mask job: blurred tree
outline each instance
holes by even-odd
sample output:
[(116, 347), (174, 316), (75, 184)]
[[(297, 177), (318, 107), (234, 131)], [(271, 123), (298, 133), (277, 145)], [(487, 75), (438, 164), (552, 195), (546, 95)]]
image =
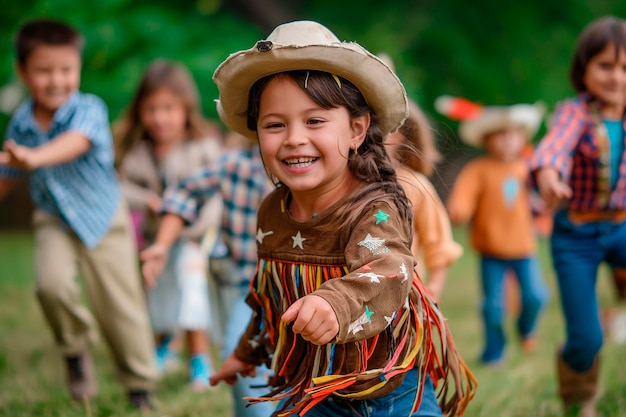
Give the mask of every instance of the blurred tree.
[[(299, 19), (317, 20), (329, 27), (343, 40), (355, 40), (374, 53), (385, 52), (391, 56), (410, 96), (423, 107), (439, 134), (439, 144), (448, 159), (441, 167), (443, 178), (438, 185), (443, 194), (457, 165), (477, 151), (465, 148), (456, 138), (456, 124), (434, 113), (433, 102), (441, 94), (451, 94), (490, 104), (543, 101), (550, 107), (558, 100), (573, 94), (567, 79), (570, 57), (577, 35), (586, 23), (604, 14), (626, 15), (626, 3), (615, 0), (570, 0), (566, 6), (558, 0), (527, 0), (523, 2), (504, 2), (493, 0), (431, 0), (382, 2), (378, 0), (318, 0), (311, 2), (299, 0), (92, 0), (86, 3), (72, 0), (22, 0), (18, 2), (3, 1), (0, 17), (0, 100), (0, 129), (4, 131), (8, 118), (24, 93), (14, 72), (14, 56), (11, 40), (18, 27), (27, 20), (38, 17), (52, 17), (68, 22), (84, 33), (86, 41), (81, 89), (101, 96), (109, 105), (111, 121), (119, 116), (129, 101), (143, 70), (151, 60), (161, 57), (177, 60), (187, 65), (199, 84), (206, 115), (217, 120), (214, 101), (218, 94), (212, 79), (213, 71), (231, 52), (251, 47), (279, 23)], [(14, 214), (7, 216), (7, 206), (17, 205), (16, 212), (23, 213), (21, 201), (0, 203), (0, 226), (13, 223)]]

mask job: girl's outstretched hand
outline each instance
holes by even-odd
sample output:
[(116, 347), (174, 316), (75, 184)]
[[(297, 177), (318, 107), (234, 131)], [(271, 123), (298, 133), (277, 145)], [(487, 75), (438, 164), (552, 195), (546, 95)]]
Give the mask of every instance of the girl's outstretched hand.
[(282, 320), (287, 323), (293, 322), (293, 331), (300, 334), (306, 340), (314, 344), (319, 345), (328, 343), (335, 338), (339, 330), (339, 325), (337, 317), (331, 305), (324, 299), (318, 296), (311, 294), (299, 299), (288, 308), (282, 316)]
[(543, 168), (537, 172), (536, 177), (540, 196), (546, 203), (550, 209), (556, 208), (562, 200), (571, 198), (572, 192), (571, 188), (560, 179), (557, 171), (551, 168)]
[(232, 385), (237, 381), (237, 375), (239, 374), (245, 377), (249, 376), (252, 377), (256, 376), (256, 370), (255, 366), (244, 362), (237, 358), (235, 354), (231, 353), (224, 361), (221, 367), (210, 376), (210, 385), (215, 386), (222, 380)]
[(148, 287), (152, 287), (156, 285), (157, 279), (165, 267), (168, 257), (169, 250), (165, 245), (157, 244), (153, 244), (142, 251), (139, 255), (140, 259), (143, 263), (142, 268), (142, 273), (144, 282)]

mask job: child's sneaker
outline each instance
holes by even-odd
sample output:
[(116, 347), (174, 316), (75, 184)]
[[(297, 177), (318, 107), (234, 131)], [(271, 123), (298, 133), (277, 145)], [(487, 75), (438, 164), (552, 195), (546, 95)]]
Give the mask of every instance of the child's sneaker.
[(166, 337), (159, 345), (156, 350), (156, 355), (157, 367), (160, 372), (170, 372), (179, 369), (180, 363), (178, 353), (170, 349), (169, 344), (170, 346), (171, 337)]
[(536, 350), (537, 346), (537, 340), (534, 336), (530, 335), (532, 336), (527, 336), (521, 339), (521, 348), (524, 353), (528, 354), (532, 353)]
[(213, 369), (211, 361), (207, 355), (197, 354), (190, 359), (190, 382), (191, 386), (194, 391), (202, 391), (211, 388), (209, 381), (210, 374), (213, 372)]

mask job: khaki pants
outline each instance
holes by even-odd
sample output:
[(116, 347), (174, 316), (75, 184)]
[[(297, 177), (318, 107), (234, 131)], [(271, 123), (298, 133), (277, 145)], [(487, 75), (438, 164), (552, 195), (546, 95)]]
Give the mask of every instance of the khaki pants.
[[(136, 248), (130, 232), (129, 214), (126, 205), (122, 203), (113, 220), (110, 228), (96, 248), (89, 249), (55, 217), (39, 210), (34, 213), (36, 293), (46, 319), (50, 326), (61, 352), (65, 355), (73, 355), (86, 350), (97, 341), (98, 332), (94, 317), (110, 347), (122, 384), (129, 390), (152, 389), (157, 375), (154, 356), (154, 344), (139, 273)], [(80, 272), (93, 315), (81, 301), (80, 288), (77, 281)]]

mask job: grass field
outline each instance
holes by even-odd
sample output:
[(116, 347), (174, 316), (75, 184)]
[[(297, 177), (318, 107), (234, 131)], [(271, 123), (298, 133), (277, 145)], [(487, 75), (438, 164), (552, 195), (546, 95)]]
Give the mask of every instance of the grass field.
[[(115, 373), (105, 344), (98, 345), (94, 352), (101, 396), (87, 404), (76, 404), (66, 395), (64, 367), (32, 292), (32, 239), (28, 233), (0, 232), (0, 417), (86, 417), (139, 416), (125, 408), (126, 398), (115, 378)], [(539, 330), (540, 349), (531, 355), (522, 355), (513, 332), (513, 319), (509, 321), (508, 331), (509, 341), (506, 364), (498, 369), (483, 369), (475, 361), (481, 347), (482, 335), (478, 312), (479, 300), (475, 255), (469, 250), (451, 270), (442, 301), (442, 309), (447, 317), (458, 347), (480, 382), (477, 394), (464, 415), (468, 417), (523, 417), (561, 416), (556, 393), (554, 354), (563, 337), (563, 324), (545, 242), (541, 242), (541, 261), (552, 296)], [(156, 411), (144, 414), (150, 417), (229, 417), (231, 400), (228, 388), (223, 385), (207, 393), (192, 393), (187, 387), (183, 372), (165, 377), (156, 391), (157, 405)], [(605, 417), (626, 416), (626, 345), (617, 346), (608, 339), (602, 353), (601, 377), (603, 394), (600, 401), (599, 415)], [(614, 304), (612, 288), (603, 270), (599, 283), (601, 304), (606, 305)], [(466, 247), (466, 237), (463, 231), (456, 231), (458, 241)]]

